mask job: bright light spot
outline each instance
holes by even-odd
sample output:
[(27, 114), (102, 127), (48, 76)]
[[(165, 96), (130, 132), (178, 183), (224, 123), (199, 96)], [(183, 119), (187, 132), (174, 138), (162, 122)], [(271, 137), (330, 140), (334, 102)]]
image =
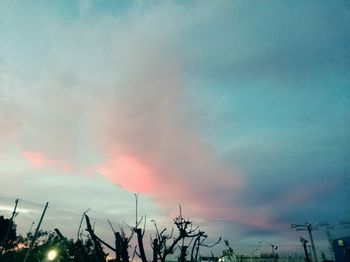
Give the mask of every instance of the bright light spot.
[(47, 257), (49, 261), (53, 261), (57, 256), (57, 251), (55, 250), (50, 250), (47, 255)]

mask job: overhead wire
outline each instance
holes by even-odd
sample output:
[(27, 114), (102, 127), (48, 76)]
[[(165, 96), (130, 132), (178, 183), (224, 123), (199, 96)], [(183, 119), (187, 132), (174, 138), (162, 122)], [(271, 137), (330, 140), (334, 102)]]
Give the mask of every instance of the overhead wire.
[[(19, 204), (24, 203), (30, 204), (39, 207), (44, 208), (45, 206), (45, 204), (43, 204), (33, 201), (27, 199), (10, 197), (0, 195), (0, 199), (6, 200), (9, 201), (14, 201), (17, 199), (19, 200)], [(63, 213), (69, 215), (80, 217), (82, 216), (83, 212), (82, 213), (78, 213), (71, 210), (67, 210), (60, 208), (54, 207), (56, 206), (49, 205), (48, 208), (49, 211), (52, 211), (58, 213)], [(89, 218), (95, 221), (99, 221), (108, 224), (107, 218), (105, 219), (100, 218), (92, 216), (89, 216)], [(121, 222), (119, 221), (112, 221), (115, 222), (117, 224), (121, 224)]]

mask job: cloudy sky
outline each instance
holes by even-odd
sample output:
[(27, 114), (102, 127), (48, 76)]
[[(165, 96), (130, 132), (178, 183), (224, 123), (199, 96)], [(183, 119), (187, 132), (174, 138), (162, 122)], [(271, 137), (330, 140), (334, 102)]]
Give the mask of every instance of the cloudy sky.
[[(2, 214), (11, 211), (11, 199), (18, 198), (44, 204), (47, 200), (54, 207), (78, 214), (89, 208), (94, 216), (133, 223), (135, 209), (133, 192), (140, 193), (140, 213), (164, 223), (177, 214), (179, 202), (185, 215), (204, 225), (211, 232), (237, 242), (297, 240), (299, 236), (289, 228), (291, 223), (328, 221), (333, 223), (350, 219), (349, 189), (350, 153), (350, 18), (348, 1), (64, 1), (9, 1), (0, 2), (0, 204)], [(29, 216), (23, 223), (27, 227), (40, 212), (29, 211), (36, 205), (22, 201), (22, 217)], [(62, 218), (63, 213), (57, 210), (56, 221)], [(48, 219), (45, 226), (52, 227)]]

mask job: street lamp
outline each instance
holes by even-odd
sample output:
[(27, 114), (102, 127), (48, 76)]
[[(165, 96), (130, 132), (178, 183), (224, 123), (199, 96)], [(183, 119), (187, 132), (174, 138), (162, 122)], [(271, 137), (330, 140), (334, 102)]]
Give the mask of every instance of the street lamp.
[(277, 248), (279, 247), (275, 245), (270, 242), (266, 241), (259, 241), (259, 244), (266, 243), (270, 245), (271, 246), (272, 254), (272, 255), (274, 259), (275, 262), (276, 260), (275, 250), (279, 249)]
[(305, 260), (306, 262), (310, 262), (310, 261), (307, 250), (306, 245), (308, 242), (309, 241), (305, 239), (301, 237), (300, 237), (300, 241), (303, 245), (305, 256)]
[(259, 244), (266, 243), (270, 245), (272, 250), (272, 254), (274, 258), (275, 256), (275, 250), (279, 249), (277, 248), (279, 247), (275, 245), (270, 242), (266, 241), (259, 241)]
[(56, 258), (58, 254), (57, 250), (53, 249), (52, 249), (47, 253), (47, 257), (48, 261), (52, 261)]
[(316, 230), (319, 228), (311, 225), (313, 224), (311, 224), (306, 222), (305, 224), (291, 224), (291, 228), (295, 228), (297, 232), (298, 231), (308, 231), (311, 244), (313, 256), (314, 258), (313, 257), (314, 262), (318, 262), (313, 238), (312, 234), (312, 230)]

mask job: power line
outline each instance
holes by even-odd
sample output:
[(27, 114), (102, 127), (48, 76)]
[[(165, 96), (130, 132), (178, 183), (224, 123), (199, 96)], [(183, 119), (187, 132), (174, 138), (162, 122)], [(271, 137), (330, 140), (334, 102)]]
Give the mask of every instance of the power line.
[[(82, 213), (78, 213), (70, 210), (66, 210), (61, 208), (58, 208), (53, 206), (49, 206), (47, 210), (52, 211), (58, 213), (64, 213), (73, 216), (81, 217)], [(25, 203), (27, 203), (41, 208), (45, 207), (45, 205), (40, 203), (25, 199), (21, 198), (18, 198), (20, 202)], [(98, 221), (105, 223), (108, 223), (107, 218), (105, 219), (89, 216), (91, 220)], [(9, 201), (15, 201), (17, 198), (2, 196), (0, 196), (0, 200), (1, 199)], [(118, 222), (114, 221), (116, 224), (121, 224), (121, 222), (119, 220)]]

